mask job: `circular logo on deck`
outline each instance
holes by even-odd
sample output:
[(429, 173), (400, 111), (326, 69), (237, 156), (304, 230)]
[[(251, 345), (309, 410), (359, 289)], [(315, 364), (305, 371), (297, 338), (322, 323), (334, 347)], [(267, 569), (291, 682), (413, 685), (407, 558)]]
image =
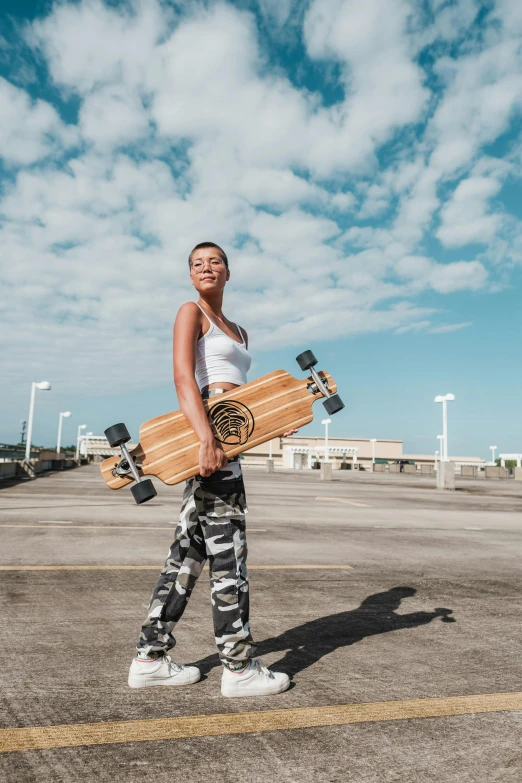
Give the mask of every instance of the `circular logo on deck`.
[(217, 440), (224, 444), (233, 446), (246, 444), (253, 432), (255, 424), (253, 414), (245, 404), (237, 401), (228, 399), (214, 403), (208, 413), (209, 419)]

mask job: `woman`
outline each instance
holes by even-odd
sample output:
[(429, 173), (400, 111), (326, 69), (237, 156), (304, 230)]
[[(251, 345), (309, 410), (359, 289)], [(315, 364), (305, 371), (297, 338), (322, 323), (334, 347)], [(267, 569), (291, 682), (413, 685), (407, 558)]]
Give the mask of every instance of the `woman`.
[(137, 647), (138, 654), (131, 664), (128, 683), (132, 688), (153, 685), (182, 685), (198, 682), (201, 673), (197, 667), (174, 664), (167, 652), (176, 644), (173, 633), (207, 558), (209, 562), (212, 606), (215, 636), (223, 668), (221, 691), (224, 697), (278, 694), (289, 688), (290, 680), (286, 674), (271, 672), (254, 655), (255, 649), (249, 626), (249, 590), (246, 563), (247, 552), (245, 518), (247, 510), (240, 463), (238, 457), (228, 460), (211, 429), (202, 400), (235, 388), (245, 383), (251, 362), (246, 332), (224, 316), (222, 310), (223, 292), (230, 275), (226, 253), (214, 243), (207, 242), (196, 245), (189, 257), (190, 279), (199, 295), (198, 303), (188, 302), (179, 309), (174, 328), (174, 378), (180, 407), (199, 439), (199, 474), (187, 482), (174, 541), (154, 592)]

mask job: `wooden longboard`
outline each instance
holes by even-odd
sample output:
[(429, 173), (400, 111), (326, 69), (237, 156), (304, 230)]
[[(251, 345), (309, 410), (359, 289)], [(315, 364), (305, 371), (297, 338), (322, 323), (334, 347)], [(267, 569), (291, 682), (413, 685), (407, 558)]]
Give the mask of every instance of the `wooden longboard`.
[[(231, 457), (274, 438), (293, 428), (300, 428), (313, 420), (312, 403), (324, 397), (313, 383), (313, 378), (297, 379), (284, 370), (278, 370), (237, 388), (204, 401), (212, 428), (226, 455)], [(141, 474), (156, 476), (167, 484), (176, 484), (199, 473), (199, 441), (187, 420), (180, 410), (148, 420), (140, 428), (138, 446), (131, 451)], [(115, 490), (133, 482), (132, 476), (119, 476), (113, 472), (122, 457), (116, 456), (104, 460), (101, 464), (101, 473), (108, 486)], [(331, 376), (320, 371), (321, 378), (327, 380), (330, 393), (336, 393), (337, 387)]]

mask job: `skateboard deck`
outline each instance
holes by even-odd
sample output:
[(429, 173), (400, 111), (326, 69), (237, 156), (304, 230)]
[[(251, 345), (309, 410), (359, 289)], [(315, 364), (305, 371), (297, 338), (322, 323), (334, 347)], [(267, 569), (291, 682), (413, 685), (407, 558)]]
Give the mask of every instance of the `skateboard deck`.
[[(228, 457), (232, 457), (278, 436), (291, 429), (302, 427), (313, 420), (312, 405), (314, 401), (325, 397), (312, 378), (296, 379), (284, 370), (278, 370), (225, 393), (217, 395), (203, 402), (208, 414), (210, 423), (216, 437)], [(139, 433), (139, 443), (130, 453), (140, 474), (144, 476), (155, 476), (172, 486), (199, 473), (199, 440), (182, 412), (178, 410), (152, 419), (141, 425)], [(135, 479), (130, 475), (118, 475), (116, 469), (121, 460), (120, 455), (105, 459), (101, 464), (101, 473), (107, 485), (115, 490), (132, 483)], [(338, 389), (331, 376), (324, 372), (319, 372), (321, 379), (327, 382), (328, 391), (332, 394)]]

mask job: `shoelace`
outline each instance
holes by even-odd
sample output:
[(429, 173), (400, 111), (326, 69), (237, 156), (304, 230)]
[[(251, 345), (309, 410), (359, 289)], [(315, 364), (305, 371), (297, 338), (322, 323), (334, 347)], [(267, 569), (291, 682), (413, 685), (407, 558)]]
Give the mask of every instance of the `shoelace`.
[(178, 673), (183, 670), (183, 666), (175, 663), (171, 658), (169, 655), (164, 655), (164, 659), (167, 664), (170, 675), (173, 672)]
[(263, 674), (271, 679), (274, 679), (274, 675), (272, 671), (270, 671), (267, 667), (262, 664), (260, 659), (256, 658), (257, 659), (253, 659), (253, 663), (258, 672)]

